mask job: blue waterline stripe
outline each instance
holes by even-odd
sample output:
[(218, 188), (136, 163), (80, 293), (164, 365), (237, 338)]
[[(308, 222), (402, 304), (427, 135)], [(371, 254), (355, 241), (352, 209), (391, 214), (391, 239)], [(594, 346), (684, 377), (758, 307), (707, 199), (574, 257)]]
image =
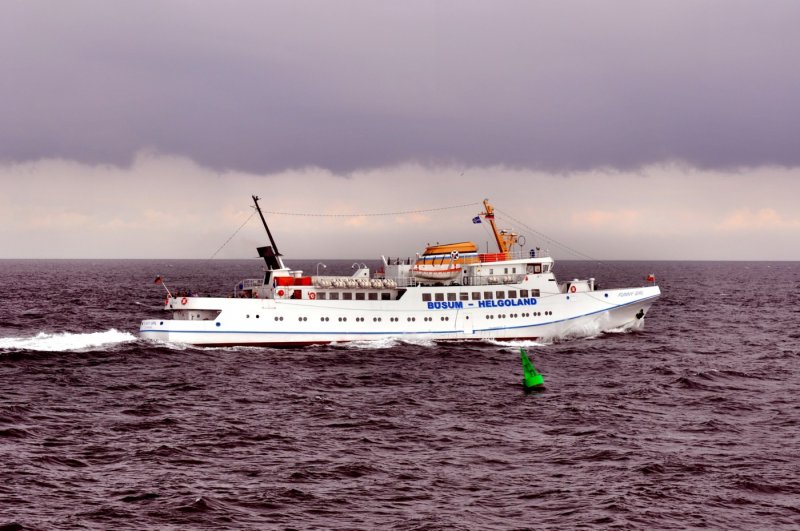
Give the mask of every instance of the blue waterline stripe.
[[(304, 331), (253, 331), (241, 330), (237, 331), (213, 330), (208, 331), (202, 330), (170, 330), (140, 329), (139, 332), (166, 333), (224, 334), (274, 334), (315, 335), (388, 335), (451, 334), (465, 334), (464, 330), (427, 331), (407, 332), (386, 331), (382, 332), (365, 332), (347, 331), (343, 332), (323, 331), (316, 331), (312, 332)], [(656, 295), (627, 303), (573, 317), (535, 324), (479, 329), (473, 329), (473, 333), (491, 331), (527, 328), (536, 327), (573, 320), (627, 306), (641, 303), (659, 297)]]

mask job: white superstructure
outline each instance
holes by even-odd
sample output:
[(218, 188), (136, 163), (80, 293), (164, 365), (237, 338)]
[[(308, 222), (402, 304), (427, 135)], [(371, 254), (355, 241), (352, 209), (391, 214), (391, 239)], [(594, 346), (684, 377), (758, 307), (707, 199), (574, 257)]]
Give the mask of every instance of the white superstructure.
[(267, 226), (272, 246), (258, 249), (268, 266), (263, 278), (242, 281), (236, 286), (233, 297), (167, 297), (164, 309), (172, 312), (171, 318), (143, 320), (139, 329), (142, 338), (200, 345), (251, 345), (288, 346), (397, 338), (430, 340), (537, 339), (582, 335), (639, 325), (661, 291), (656, 285), (619, 289), (596, 289), (594, 279), (558, 282), (553, 272), (554, 260), (534, 251), (517, 251), (517, 235), (495, 229), (492, 207), (485, 200), (484, 218), (492, 224), (500, 252), (480, 254), (471, 242), (431, 246), (414, 261), (383, 258), (383, 270), (373, 273), (364, 265), (351, 276), (308, 276), (285, 267)]

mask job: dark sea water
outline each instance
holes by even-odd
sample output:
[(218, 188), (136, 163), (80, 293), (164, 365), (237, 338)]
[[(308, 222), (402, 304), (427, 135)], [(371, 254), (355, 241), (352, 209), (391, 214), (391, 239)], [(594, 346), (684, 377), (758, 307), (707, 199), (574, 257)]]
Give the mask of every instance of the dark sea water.
[[(0, 261), (0, 529), (225, 529), (337, 528), (458, 529), (687, 529), (800, 529), (800, 358), (800, 263), (622, 262), (606, 264), (559, 262), (555, 270), (561, 279), (595, 276), (604, 288), (641, 284), (646, 273), (655, 273), (664, 294), (650, 310), (643, 330), (544, 344), (525, 343), (547, 384), (544, 393), (524, 394), (518, 344), (389, 342), (277, 350), (261, 348), (199, 348), (143, 342), (135, 338), (140, 319), (159, 316), (164, 291), (152, 281), (160, 273), (172, 289), (188, 288), (208, 294), (227, 294), (238, 279), (260, 276), (259, 261)], [(330, 263), (327, 272), (349, 271), (350, 261)], [(290, 264), (313, 270), (316, 262)]]

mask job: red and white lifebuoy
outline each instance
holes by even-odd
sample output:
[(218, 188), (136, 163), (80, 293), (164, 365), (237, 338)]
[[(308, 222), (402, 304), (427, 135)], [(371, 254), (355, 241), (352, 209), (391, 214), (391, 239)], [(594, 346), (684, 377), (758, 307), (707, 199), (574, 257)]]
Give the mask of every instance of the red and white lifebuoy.
[(570, 291), (571, 293), (575, 293), (577, 290), (576, 285), (575, 287), (574, 285), (570, 287)]
[(285, 295), (285, 291), (283, 289), (279, 289), (277, 292), (277, 294), (279, 297), (283, 297)]
[(187, 297), (183, 297), (181, 300), (181, 304), (184, 305), (186, 305), (188, 301)]
[(314, 292), (309, 292), (309, 299), (313, 300), (316, 299), (316, 293)]

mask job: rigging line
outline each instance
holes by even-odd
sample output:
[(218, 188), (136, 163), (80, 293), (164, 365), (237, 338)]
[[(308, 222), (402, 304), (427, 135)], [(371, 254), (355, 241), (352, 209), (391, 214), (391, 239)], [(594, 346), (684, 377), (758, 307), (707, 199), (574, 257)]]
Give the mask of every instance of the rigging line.
[(593, 261), (619, 273), (629, 274), (630, 272), (618, 266), (596, 258), (576, 250), (532, 228), (507, 212), (502, 211), (495, 209), (496, 212), (501, 212), (504, 216), (517, 223), (524, 228), (532, 232), (557, 245), (579, 257)]
[(597, 262), (603, 263), (603, 261), (589, 255), (576, 250), (558, 241), (551, 237), (532, 228), (514, 217), (507, 212), (495, 209), (498, 212), (500, 212), (506, 217), (528, 230), (539, 236), (540, 236), (570, 252), (577, 256)]
[(238, 233), (254, 216), (256, 213), (255, 209), (251, 214), (218, 249), (211, 256), (208, 260), (212, 260)]
[(393, 212), (379, 213), (361, 213), (339, 214), (302, 213), (292, 212), (270, 211), (264, 210), (264, 214), (310, 217), (371, 217), (386, 216), (430, 212), (469, 207), (480, 205), (479, 202), (470, 203), (436, 208)]

